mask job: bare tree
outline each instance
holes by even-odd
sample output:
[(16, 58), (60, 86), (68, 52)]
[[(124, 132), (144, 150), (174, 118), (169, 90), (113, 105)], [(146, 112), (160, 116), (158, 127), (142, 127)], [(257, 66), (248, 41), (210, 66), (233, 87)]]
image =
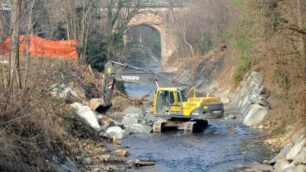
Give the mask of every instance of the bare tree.
[(106, 11), (105, 23), (106, 23), (105, 27), (107, 42), (106, 41), (107, 47), (107, 55), (108, 59), (114, 59), (115, 54), (115, 50), (124, 42), (122, 42), (124, 33), (127, 29), (130, 21), (134, 16), (140, 13), (140, 11), (141, 5), (146, 1), (140, 0), (107, 0), (106, 4), (107, 13)]
[(206, 52), (213, 48), (213, 47), (224, 33), (226, 31), (230, 16), (229, 2), (226, 0), (215, 1), (211, 0), (200, 1), (196, 0), (193, 0), (188, 3), (184, 3), (180, 11), (176, 13), (176, 21), (174, 24), (177, 31), (176, 32), (179, 42), (180, 47), (181, 45), (180, 51), (187, 49), (187, 51), (179, 53), (185, 56), (192, 55), (196, 53), (201, 54)]
[(92, 20), (94, 8), (94, 1), (82, 1), (81, 5), (82, 9), (82, 14), (80, 27), (80, 31), (78, 36), (78, 40), (79, 58), (79, 62), (82, 64), (86, 64), (86, 54), (88, 38), (88, 32), (91, 25), (92, 27)]
[(88, 32), (91, 26), (92, 26), (93, 18), (94, 13), (96, 9), (95, 10), (96, 5), (96, 1), (92, 0), (84, 1), (63, 0), (60, 2), (62, 2), (64, 9), (61, 11), (64, 13), (65, 17), (67, 31), (67, 35), (68, 39), (76, 39), (78, 40), (78, 44), (79, 60), (80, 64), (85, 64), (86, 62), (86, 52), (87, 46)]
[(32, 19), (34, 6), (36, 2), (36, 0), (32, 0), (31, 6), (29, 12), (29, 16), (27, 29), (26, 36), (26, 61), (25, 74), (23, 84), (26, 88), (26, 84), (28, 75), (29, 66), (30, 54), (30, 50), (29, 52), (31, 42), (30, 41), (30, 37), (32, 33), (33, 28)]
[(19, 51), (19, 20), (21, 8), (21, 4), (22, 0), (12, 0), (12, 5), (11, 24), (11, 38), (10, 57), (10, 71), (9, 84), (9, 88), (12, 89), (14, 81), (15, 78), (17, 82), (19, 88), (22, 88), (20, 74), (20, 70)]

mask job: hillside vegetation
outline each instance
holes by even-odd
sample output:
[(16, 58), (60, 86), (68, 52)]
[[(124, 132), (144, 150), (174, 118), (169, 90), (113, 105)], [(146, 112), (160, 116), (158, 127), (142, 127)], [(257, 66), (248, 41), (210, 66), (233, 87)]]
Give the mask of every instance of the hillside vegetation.
[[(223, 90), (234, 90), (239, 84), (250, 72), (255, 71), (261, 72), (264, 76), (264, 86), (272, 93), (268, 100), (273, 109), (269, 111), (268, 120), (272, 122), (273, 126), (273, 133), (282, 134), (306, 125), (306, 59), (305, 54), (306, 32), (306, 2), (302, 0), (285, 1), (273, 0), (233, 0), (219, 2), (209, 1), (205, 4), (197, 4), (197, 1), (194, 2), (198, 8), (202, 7), (208, 9), (222, 9), (222, 13), (218, 14), (216, 10), (209, 14), (207, 11), (187, 10), (183, 16), (192, 16), (193, 20), (186, 21), (191, 26), (186, 29), (187, 40), (193, 48), (193, 53), (185, 53), (179, 60), (177, 66), (190, 69), (190, 63), (199, 65), (192, 68), (195, 75), (205, 68), (208, 69), (208, 76), (204, 76), (212, 81), (217, 81)], [(183, 42), (180, 44), (188, 50), (191, 47)], [(183, 17), (178, 20), (184, 21)]]
[[(101, 159), (101, 154), (108, 153), (105, 148), (106, 140), (101, 138), (83, 125), (69, 105), (74, 101), (75, 97), (58, 98), (52, 96), (52, 85), (57, 84), (63, 84), (80, 89), (85, 95), (80, 102), (101, 96), (101, 75), (93, 72), (87, 65), (91, 64), (93, 68), (103, 70), (104, 63), (108, 60), (115, 60), (123, 51), (123, 36), (128, 26), (129, 20), (139, 12), (140, 0), (133, 0), (129, 1), (117, 0), (107, 4), (108, 12), (102, 15), (97, 8), (100, 1), (68, 0), (34, 0), (28, 1), (12, 0), (12, 13), (1, 10), (0, 27), (0, 35), (1, 41), (11, 36), (10, 54), (0, 56), (0, 171), (56, 171), (69, 158), (82, 168), (83, 158), (88, 157), (96, 157), (93, 162), (103, 164), (108, 161)], [(179, 45), (177, 54), (169, 62), (169, 68), (173, 66), (178, 67), (180, 74), (187, 74), (183, 79), (191, 79), (198, 87), (209, 85), (217, 82), (222, 91), (233, 92), (239, 85), (251, 72), (256, 71), (262, 73), (264, 77), (264, 86), (269, 94), (268, 100), (273, 110), (269, 110), (266, 121), (273, 125), (269, 129), (271, 135), (280, 135), (294, 132), (306, 125), (306, 0), (191, 0), (188, 8), (184, 9), (175, 16), (175, 22), (171, 23)], [(22, 32), (26, 35), (37, 35), (44, 38), (61, 40), (74, 39), (79, 42), (77, 49), (80, 58), (79, 63), (48, 59), (47, 57), (31, 58), (28, 52), (19, 57), (18, 37)], [(120, 103), (112, 107), (121, 111)], [(117, 102), (132, 103), (129, 99), (124, 102), (119, 98)], [(128, 8), (124, 7), (124, 2), (128, 2)], [(0, 0), (1, 3), (9, 1)], [(205, 79), (203, 83), (198, 81)]]

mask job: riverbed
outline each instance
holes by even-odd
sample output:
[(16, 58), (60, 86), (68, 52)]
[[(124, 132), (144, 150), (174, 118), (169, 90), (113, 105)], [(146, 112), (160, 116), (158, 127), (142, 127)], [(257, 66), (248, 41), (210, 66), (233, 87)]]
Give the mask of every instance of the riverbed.
[(201, 171), (214, 172), (218, 172), (227, 171), (242, 163), (261, 162), (266, 159), (269, 159), (271, 155), (270, 151), (266, 148), (258, 144), (257, 140), (260, 135), (261, 134), (242, 125), (236, 121), (213, 120), (209, 121), (210, 127), (202, 133), (198, 134), (185, 134), (182, 132), (174, 132), (157, 134), (129, 136), (123, 140), (123, 145), (128, 147), (131, 154), (129, 158), (132, 159), (148, 159), (156, 161), (156, 166), (152, 167), (147, 167), (136, 169), (132, 169), (129, 171), (147, 171), (176, 172), (180, 171), (189, 172)]
[[(203, 133), (193, 134), (185, 134), (179, 131), (175, 132), (170, 132), (159, 134), (152, 133), (148, 135), (132, 135), (124, 138), (122, 144), (129, 148), (130, 155), (128, 159), (139, 159), (152, 160), (156, 161), (156, 165), (152, 167), (146, 167), (131, 169), (128, 171), (167, 172), (195, 172), (199, 171), (206, 172), (218, 172), (229, 171), (240, 164), (256, 162), (261, 162), (264, 160), (269, 159), (272, 155), (271, 151), (258, 143), (260, 132), (249, 128), (243, 125), (237, 120), (231, 120), (217, 119), (215, 120), (209, 120), (209, 126)], [(126, 83), (125, 85), (128, 95), (133, 98), (139, 98), (145, 94), (149, 94), (149, 100), (152, 100), (153, 94), (155, 89), (154, 85)], [(156, 72), (160, 72), (160, 67), (153, 66), (155, 68), (149, 67)]]

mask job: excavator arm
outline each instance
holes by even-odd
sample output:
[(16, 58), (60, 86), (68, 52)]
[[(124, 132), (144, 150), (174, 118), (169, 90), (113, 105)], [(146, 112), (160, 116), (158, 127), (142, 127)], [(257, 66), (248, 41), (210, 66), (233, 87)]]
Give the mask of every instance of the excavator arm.
[(167, 87), (171, 86), (171, 82), (165, 77), (154, 72), (150, 70), (141, 68), (126, 64), (113, 61), (109, 61), (111, 62), (106, 63), (105, 67), (104, 78), (103, 89), (103, 93), (102, 97), (104, 101), (106, 107), (110, 107), (112, 104), (112, 96), (114, 88), (116, 81), (130, 82), (135, 83), (142, 83), (155, 85), (158, 87)]

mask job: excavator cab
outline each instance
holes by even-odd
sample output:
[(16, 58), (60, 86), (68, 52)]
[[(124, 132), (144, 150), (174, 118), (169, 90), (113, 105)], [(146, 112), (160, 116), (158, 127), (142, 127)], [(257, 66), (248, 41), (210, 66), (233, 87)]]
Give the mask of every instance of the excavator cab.
[(160, 87), (156, 89), (154, 97), (154, 114), (167, 114), (180, 113), (182, 108), (182, 103), (183, 101), (181, 91), (176, 88), (168, 87)]

